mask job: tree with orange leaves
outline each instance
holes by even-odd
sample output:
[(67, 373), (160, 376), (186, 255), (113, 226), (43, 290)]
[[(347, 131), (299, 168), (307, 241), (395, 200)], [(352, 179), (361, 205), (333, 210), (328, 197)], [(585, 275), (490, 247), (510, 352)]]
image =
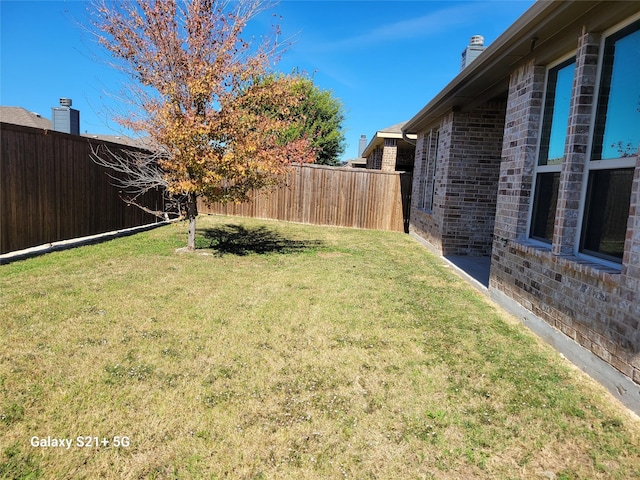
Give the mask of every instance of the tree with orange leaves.
[(115, 119), (123, 126), (137, 133), (147, 135), (154, 146), (151, 153), (114, 154), (105, 149), (93, 152), (94, 160), (117, 171), (117, 184), (125, 191), (127, 202), (143, 207), (137, 201), (150, 188), (161, 187), (174, 198), (184, 198), (184, 215), (189, 221), (187, 248), (194, 250), (198, 196), (210, 202), (243, 201), (250, 191), (279, 183), (291, 163), (314, 161), (314, 150), (306, 137), (290, 141), (284, 135), (294, 119), (287, 112), (293, 112), (302, 99), (291, 86), (296, 78), (282, 75), (269, 82), (262, 81), (281, 48), (277, 30), (257, 45), (244, 40), (242, 34), (246, 24), (268, 6), (261, 0), (133, 0), (118, 2), (99, 0), (95, 7), (94, 27), (100, 44), (109, 51), (116, 64), (129, 78), (127, 97), (135, 107), (126, 114)]

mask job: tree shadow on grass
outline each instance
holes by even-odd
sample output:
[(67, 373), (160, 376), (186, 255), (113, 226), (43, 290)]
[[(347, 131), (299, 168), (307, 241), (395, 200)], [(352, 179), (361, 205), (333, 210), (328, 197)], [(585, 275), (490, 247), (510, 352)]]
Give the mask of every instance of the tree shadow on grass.
[(220, 255), (230, 254), (241, 256), (252, 254), (258, 254), (279, 253), (284, 254), (300, 252), (313, 249), (322, 245), (322, 241), (312, 240), (296, 240), (285, 238), (277, 232), (263, 226), (252, 228), (234, 224), (228, 224), (213, 228), (204, 229), (197, 231), (202, 239), (198, 248), (210, 248)]

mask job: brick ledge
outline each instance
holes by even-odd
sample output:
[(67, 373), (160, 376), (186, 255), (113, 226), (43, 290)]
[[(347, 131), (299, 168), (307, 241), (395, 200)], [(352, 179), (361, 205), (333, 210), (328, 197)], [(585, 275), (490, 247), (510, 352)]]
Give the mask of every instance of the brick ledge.
[(621, 274), (621, 268), (617, 269), (613, 267), (596, 262), (587, 258), (575, 255), (554, 255), (549, 248), (536, 244), (525, 242), (509, 241), (509, 248), (513, 254), (520, 253), (530, 255), (556, 263), (561, 267), (569, 269), (598, 279), (608, 283), (617, 284), (620, 282)]

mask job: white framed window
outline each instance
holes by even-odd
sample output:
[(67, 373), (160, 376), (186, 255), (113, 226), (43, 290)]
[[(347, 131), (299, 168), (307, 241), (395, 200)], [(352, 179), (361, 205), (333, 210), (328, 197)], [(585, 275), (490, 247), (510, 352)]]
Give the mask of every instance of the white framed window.
[(630, 204), (632, 182), (640, 144), (640, 21), (636, 19), (633, 23), (604, 37), (601, 48), (601, 60), (595, 113), (592, 124), (590, 155), (586, 166), (581, 205), (581, 230), (578, 242), (578, 252), (615, 264), (622, 263)]
[(539, 138), (537, 163), (535, 167), (533, 187), (533, 201), (531, 205), (529, 228), (529, 238), (548, 244), (552, 243), (558, 196), (561, 169), (565, 147), (569, 118), (576, 59), (573, 55), (552, 65), (547, 69), (546, 76), (543, 109)]
[(439, 133), (439, 129), (431, 129), (425, 139), (425, 143), (424, 147), (426, 151), (424, 164), (423, 183), (422, 195), (420, 201), (420, 208), (426, 211), (432, 211), (433, 207), (433, 202), (435, 191), (435, 179), (437, 164)]
[[(418, 209), (422, 210), (426, 210), (426, 192), (428, 187), (429, 181), (427, 177), (428, 171), (428, 150), (430, 131), (422, 140), (421, 160), (419, 176), (418, 205)], [(418, 151), (416, 148), (416, 154)]]

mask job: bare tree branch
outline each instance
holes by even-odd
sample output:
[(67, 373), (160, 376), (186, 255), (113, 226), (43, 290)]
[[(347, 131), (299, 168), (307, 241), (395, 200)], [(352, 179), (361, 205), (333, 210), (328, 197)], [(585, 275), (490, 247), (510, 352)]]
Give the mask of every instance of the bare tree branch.
[[(179, 219), (184, 217), (181, 206), (182, 200), (177, 197), (170, 195), (167, 191), (168, 182), (159, 163), (167, 156), (161, 151), (148, 151), (123, 149), (113, 150), (105, 144), (91, 145), (90, 158), (97, 164), (107, 169), (106, 175), (112, 179), (112, 185), (122, 190), (119, 197), (127, 204), (134, 206), (157, 217), (168, 220), (172, 217)], [(137, 200), (151, 190), (160, 190), (164, 196), (163, 208), (159, 210), (151, 209)]]
[(91, 144), (91, 159), (97, 164), (106, 168), (112, 173), (106, 173), (113, 181), (114, 186), (122, 189), (135, 198), (154, 188), (166, 189), (167, 183), (164, 173), (159, 164), (162, 159), (166, 158), (166, 154), (160, 151), (147, 152), (138, 150), (121, 150), (115, 151), (104, 144), (95, 145)]
[[(145, 212), (168, 221), (171, 219), (170, 214), (173, 213), (166, 210), (166, 208), (161, 210), (153, 210), (137, 202), (133, 199), (128, 198), (121, 196), (119, 197), (128, 205), (132, 205), (144, 211)], [(179, 220), (185, 217), (183, 216), (179, 209), (178, 212), (173, 214), (177, 216), (174, 218)]]

